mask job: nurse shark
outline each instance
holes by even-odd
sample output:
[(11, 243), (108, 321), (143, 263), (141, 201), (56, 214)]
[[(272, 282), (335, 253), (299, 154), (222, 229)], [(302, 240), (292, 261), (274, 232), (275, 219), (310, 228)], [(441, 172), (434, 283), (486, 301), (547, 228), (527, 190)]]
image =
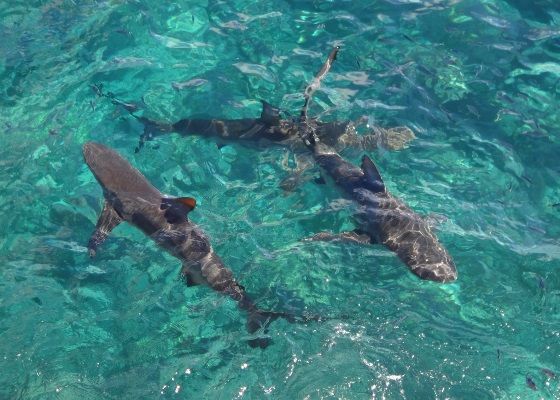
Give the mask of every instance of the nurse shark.
[[(285, 313), (260, 310), (251, 299), (243, 286), (239, 284), (214, 250), (207, 235), (188, 218), (188, 213), (196, 207), (196, 201), (189, 197), (173, 197), (160, 193), (146, 178), (115, 151), (99, 143), (89, 142), (83, 146), (83, 155), (86, 163), (101, 186), (105, 200), (103, 209), (87, 247), (91, 257), (95, 255), (98, 247), (116, 226), (125, 221), (139, 229), (163, 248), (182, 262), (181, 273), (189, 286), (202, 284), (230, 297), (237, 302), (239, 307), (248, 314), (247, 326), (248, 332), (252, 334), (262, 329), (266, 332), (269, 323), (278, 318), (283, 318), (291, 322), (303, 322), (321, 319), (317, 317), (298, 317)], [(252, 347), (266, 347), (271, 340), (265, 338), (258, 338), (248, 341)]]

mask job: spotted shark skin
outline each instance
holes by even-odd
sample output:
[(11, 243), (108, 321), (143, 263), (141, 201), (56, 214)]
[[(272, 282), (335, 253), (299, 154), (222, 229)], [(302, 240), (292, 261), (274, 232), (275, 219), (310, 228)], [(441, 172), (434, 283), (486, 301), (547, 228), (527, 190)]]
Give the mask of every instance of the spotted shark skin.
[(363, 156), (360, 168), (345, 160), (331, 147), (319, 141), (312, 129), (308, 129), (304, 141), (310, 149), (318, 166), (330, 177), (346, 196), (354, 200), (359, 205), (355, 217), (358, 229), (352, 232), (346, 232), (337, 235), (326, 232), (319, 233), (308, 240), (338, 240), (365, 243), (377, 243), (382, 244), (391, 250), (420, 278), (445, 283), (458, 279), (456, 267), (449, 253), (438, 240), (426, 220), (416, 213), (402, 201), (388, 192), (377, 168), (367, 155)]
[[(160, 246), (182, 262), (182, 274), (188, 285), (204, 284), (238, 302), (238, 307), (248, 313), (247, 329), (251, 334), (262, 328), (266, 328), (272, 320), (281, 317), (293, 323), (293, 316), (283, 313), (259, 310), (247, 294), (243, 286), (234, 279), (232, 271), (226, 267), (214, 250), (207, 235), (198, 227), (190, 221), (187, 215), (196, 205), (193, 198), (174, 198), (163, 194), (148, 182), (146, 178), (115, 151), (99, 143), (89, 142), (83, 146), (83, 155), (86, 163), (103, 189), (105, 203), (96, 227), (88, 243), (89, 255), (94, 256), (98, 247), (115, 227), (124, 221), (138, 228)], [(248, 341), (252, 347), (266, 347), (270, 341), (264, 337)]]

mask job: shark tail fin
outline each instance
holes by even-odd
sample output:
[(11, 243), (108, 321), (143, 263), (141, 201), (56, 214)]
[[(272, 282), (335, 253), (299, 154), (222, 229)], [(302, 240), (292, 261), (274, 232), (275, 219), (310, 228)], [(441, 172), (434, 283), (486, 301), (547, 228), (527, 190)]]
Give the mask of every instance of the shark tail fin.
[(245, 310), (248, 314), (246, 326), (248, 333), (252, 335), (258, 332), (259, 336), (249, 340), (248, 343), (252, 348), (265, 348), (272, 343), (272, 339), (267, 334), (271, 323), (278, 319), (283, 319), (292, 324), (314, 322), (318, 322), (326, 319), (320, 316), (309, 315), (298, 316), (288, 312), (268, 311), (259, 309), (246, 294), (242, 294), (238, 301), (239, 308)]
[[(250, 334), (253, 334), (258, 331), (262, 331), (265, 335), (268, 333), (268, 329), (271, 323), (278, 319), (283, 319), (292, 324), (304, 324), (310, 322), (319, 322), (327, 319), (320, 316), (312, 315), (297, 316), (293, 314), (285, 312), (267, 311), (255, 309), (251, 311), (250, 310), (247, 322), (247, 329)], [(249, 345), (254, 348), (265, 348), (272, 343), (271, 337), (261, 336), (248, 341)]]
[[(253, 334), (258, 331), (262, 331), (266, 335), (268, 332), (269, 325), (278, 318), (283, 317), (282, 313), (260, 310), (256, 309), (249, 312), (247, 323), (247, 330), (249, 334)], [(248, 341), (249, 345), (254, 348), (265, 348), (272, 343), (272, 339), (265, 336), (259, 336)]]
[(106, 202), (105, 203), (103, 209), (96, 225), (96, 227), (88, 243), (88, 250), (90, 257), (94, 257), (98, 246), (103, 243), (113, 229), (122, 222), (122, 218), (118, 214), (115, 209)]

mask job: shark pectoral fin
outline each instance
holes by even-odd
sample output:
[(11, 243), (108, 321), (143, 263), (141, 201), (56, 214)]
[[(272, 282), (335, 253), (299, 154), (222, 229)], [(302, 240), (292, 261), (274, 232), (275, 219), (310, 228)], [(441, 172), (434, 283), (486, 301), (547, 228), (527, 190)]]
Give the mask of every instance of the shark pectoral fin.
[(179, 198), (162, 198), (160, 209), (165, 211), (164, 215), (168, 223), (173, 224), (179, 223), (187, 221), (187, 216), (189, 212), (193, 210), (196, 206), (196, 199), (189, 197), (181, 197)]
[(369, 235), (358, 230), (344, 232), (335, 234), (328, 232), (320, 232), (308, 238), (303, 239), (303, 241), (337, 241), (349, 243), (365, 244), (369, 244), (374, 243)]
[(375, 192), (385, 192), (386, 190), (383, 180), (377, 168), (371, 159), (365, 154), (362, 158), (361, 168), (364, 174), (365, 183), (367, 187)]
[(110, 233), (122, 220), (121, 218), (111, 205), (105, 202), (102, 212), (97, 222), (95, 230), (90, 238), (88, 245), (88, 249), (90, 257), (95, 257), (97, 247), (105, 240)]
[(279, 125), (280, 121), (280, 110), (274, 107), (267, 102), (262, 100), (263, 109), (262, 110), (260, 120), (270, 126), (275, 126)]

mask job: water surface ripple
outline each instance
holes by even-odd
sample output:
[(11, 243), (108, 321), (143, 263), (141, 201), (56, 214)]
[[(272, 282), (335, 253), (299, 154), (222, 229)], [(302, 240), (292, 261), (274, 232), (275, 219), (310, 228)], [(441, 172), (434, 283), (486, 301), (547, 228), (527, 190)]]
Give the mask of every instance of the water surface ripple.
[[(560, 373), (560, 183), (559, 151), (560, 8), (555, 1), (485, 0), (399, 0), (339, 2), (194, 0), (176, 3), (141, 0), (132, 2), (44, 0), (0, 2), (0, 232), (0, 397), (8, 399), (238, 398), (357, 399), (515, 399), (560, 398), (559, 382), (542, 368)], [(192, 115), (229, 118), (258, 117), (262, 99), (295, 116), (301, 108), (304, 89), (333, 45), (342, 45), (339, 57), (313, 101), (309, 114), (328, 120), (362, 120), (381, 127), (409, 126), (417, 137), (405, 151), (370, 151), (391, 191), (435, 223), (438, 236), (453, 256), (459, 272), (459, 281), (445, 286), (418, 280), (393, 254), (381, 247), (298, 241), (321, 230), (350, 230), (353, 205), (331, 187), (314, 183), (311, 171), (290, 193), (279, 185), (296, 170), (294, 154), (287, 148), (245, 145), (198, 137), (162, 136), (134, 154), (142, 128), (126, 111), (95, 95), (90, 86), (98, 83), (121, 99), (139, 104), (142, 115), (169, 121)], [(115, 147), (165, 193), (197, 197), (199, 205), (190, 217), (208, 233), (218, 253), (262, 307), (326, 315), (332, 319), (299, 326), (276, 320), (269, 329), (274, 343), (264, 351), (246, 346), (245, 318), (232, 301), (204, 287), (186, 288), (179, 279), (180, 264), (130, 226), (119, 226), (92, 260), (84, 249), (101, 207), (101, 190), (82, 160), (81, 146), (90, 139)], [(348, 149), (343, 156), (357, 163), (362, 153)]]

